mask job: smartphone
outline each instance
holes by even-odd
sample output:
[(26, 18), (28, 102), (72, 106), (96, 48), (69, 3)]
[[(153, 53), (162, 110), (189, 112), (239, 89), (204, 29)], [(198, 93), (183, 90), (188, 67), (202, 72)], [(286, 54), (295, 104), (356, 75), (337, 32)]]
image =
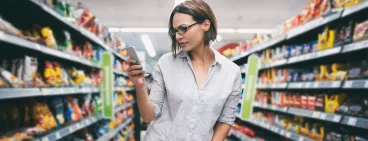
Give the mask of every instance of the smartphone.
[(137, 61), (137, 63), (135, 64), (141, 65), (141, 63), (139, 59), (136, 51), (134, 47), (126, 47), (125, 50), (126, 50), (129, 57), (130, 58), (131, 58)]

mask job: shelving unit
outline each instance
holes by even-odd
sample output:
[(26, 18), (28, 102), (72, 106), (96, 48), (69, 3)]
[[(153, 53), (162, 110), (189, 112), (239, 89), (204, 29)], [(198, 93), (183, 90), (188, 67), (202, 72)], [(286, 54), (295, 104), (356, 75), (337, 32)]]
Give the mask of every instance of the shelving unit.
[[(245, 59), (250, 55), (257, 52), (264, 50), (284, 41), (291, 40), (295, 37), (300, 35), (305, 34), (316, 28), (327, 24), (339, 19), (341, 19), (349, 15), (351, 15), (360, 11), (364, 9), (368, 8), (368, 2), (366, 1), (350, 8), (346, 8), (341, 12), (332, 13), (314, 20), (298, 27), (297, 28), (292, 30), (286, 34), (286, 37), (282, 36), (260, 44), (241, 54), (241, 55), (230, 58), (230, 60), (236, 63), (237, 62), (242, 59)], [(342, 52), (338, 52), (336, 48), (332, 51), (321, 51), (324, 53), (318, 53), (321, 55), (309, 55), (307, 60), (302, 60), (298, 62), (301, 62), (306, 61), (312, 59), (330, 55), (352, 51), (360, 50), (361, 49), (368, 48), (368, 41), (361, 41), (361, 42), (344, 45)], [(294, 63), (294, 59), (293, 58), (290, 63)], [(289, 64), (290, 59), (289, 57), (287, 65), (288, 64)], [(341, 47), (336, 47), (339, 48)], [(337, 52), (339, 53), (334, 53)]]
[(125, 122), (121, 124), (116, 128), (103, 136), (96, 140), (99, 141), (107, 141), (114, 137), (116, 134), (124, 128), (128, 126), (132, 121), (134, 117), (135, 116), (131, 117), (125, 121)]
[(230, 132), (230, 134), (234, 135), (236, 137), (242, 141), (256, 141), (252, 139), (238, 131), (233, 129), (231, 129)]
[[(306, 118), (309, 123), (316, 123), (323, 124), (325, 128), (331, 128), (326, 126), (330, 125), (339, 126), (342, 128), (362, 130), (366, 131), (368, 128), (368, 119), (363, 117), (353, 116), (346, 114), (324, 112), (317, 110), (306, 109), (291, 107), (281, 107), (269, 104), (261, 104), (254, 101), (253, 106), (260, 115), (260, 119), (253, 117), (249, 120), (245, 120), (238, 116), (237, 119), (256, 126), (260, 127), (265, 130), (275, 133), (280, 136), (294, 141), (312, 141), (313, 139), (291, 132), (293, 129), (288, 130), (268, 124), (264, 116), (269, 114), (274, 116), (276, 115), (290, 117), (296, 116)], [(326, 25), (331, 25), (332, 29), (337, 29), (334, 25), (342, 24), (347, 18), (348, 20), (362, 18), (356, 15), (365, 13), (368, 8), (368, 1), (365, 1), (355, 6), (346, 8), (341, 11), (333, 13), (328, 13), (319, 18), (313, 20), (297, 27), (291, 30), (284, 35), (259, 44), (254, 46), (237, 56), (230, 57), (230, 60), (239, 65), (246, 63), (247, 58), (251, 55), (265, 54), (266, 49), (272, 49), (281, 45), (300, 45), (299, 41), (306, 45), (306, 40), (313, 41), (317, 38), (316, 33)], [(308, 66), (308, 63), (316, 65), (319, 64), (330, 64), (337, 60), (344, 60), (337, 57), (346, 57), (346, 60), (350, 60), (355, 53), (367, 52), (368, 46), (368, 39), (365, 39), (351, 43), (344, 43), (340, 45), (336, 45), (331, 48), (308, 53), (303, 52), (298, 55), (290, 57), (286, 57), (278, 60), (274, 59), (265, 65), (260, 66), (259, 71), (265, 72), (275, 68), (275, 70), (285, 68), (298, 70)], [(310, 96), (315, 93), (325, 93), (329, 94), (342, 92), (345, 93), (364, 93), (368, 88), (368, 81), (365, 77), (362, 78), (329, 79), (332, 81), (317, 81), (295, 82), (288, 80), (289, 82), (273, 84), (261, 84), (259, 81), (256, 85), (256, 88), (268, 95), (272, 92), (278, 93), (282, 91), (286, 95), (295, 93), (300, 94), (306, 93), (305, 95)], [(231, 133), (241, 140), (250, 140), (240, 133), (232, 130)], [(242, 104), (242, 99), (240, 99), (238, 104)], [(356, 58), (354, 61), (362, 58)], [(268, 75), (268, 72), (262, 75)], [(328, 135), (325, 132), (324, 136)], [(364, 21), (368, 19), (361, 19)], [(314, 38), (309, 40), (307, 38)], [(275, 51), (278, 49), (268, 51)], [(274, 72), (275, 74), (280, 72)], [(329, 123), (326, 125), (323, 123)]]
[(64, 24), (72, 29), (73, 29), (81, 34), (91, 41), (97, 44), (102, 47), (107, 51), (111, 52), (112, 53), (116, 56), (120, 58), (120, 59), (127, 60), (127, 58), (122, 56), (118, 53), (115, 51), (111, 49), (106, 45), (99, 39), (94, 35), (82, 27), (81, 27), (66, 20), (66, 18), (65, 18), (60, 15), (55, 11), (41, 3), (37, 0), (29, 0), (31, 3), (36, 5), (40, 7), (40, 9), (45, 10), (43, 11), (56, 19), (61, 23), (65, 23)]
[[(41, 42), (37, 40), (28, 38), (23, 38), (23, 36), (12, 34), (5, 30), (1, 29), (0, 34), (0, 47), (4, 52), (9, 51), (16, 51), (18, 55), (22, 56), (26, 55), (37, 59), (37, 63), (48, 61), (60, 63), (64, 72), (66, 68), (79, 69), (84, 72), (90, 73), (92, 72), (97, 74), (102, 68), (98, 57), (95, 57), (98, 53), (94, 54), (98, 49), (100, 58), (103, 52), (107, 52), (113, 55), (114, 61), (118, 60), (122, 62), (127, 60), (127, 57), (122, 56), (120, 52), (123, 48), (113, 47), (109, 47), (110, 43), (105, 42), (93, 33), (81, 26), (60, 15), (56, 10), (45, 5), (38, 0), (26, 0), (24, 1), (18, 1), (24, 10), (24, 15), (30, 17), (40, 14), (41, 18), (35, 18), (35, 21), (29, 22), (25, 22), (25, 24), (34, 24), (49, 28), (54, 39), (58, 43), (54, 48), (41, 44), (45, 41)], [(100, 101), (93, 99), (102, 92), (102, 88), (99, 84), (101, 80), (94, 79), (96, 83), (92, 83), (91, 75), (87, 74), (83, 79), (87, 78), (89, 83), (78, 85), (74, 85), (74, 83), (70, 83), (69, 87), (59, 87), (52, 85), (48, 86), (40, 85), (34, 86), (34, 85), (23, 88), (14, 88), (10, 86), (7, 88), (0, 88), (0, 100), (26, 101), (30, 109), (33, 107), (30, 101), (45, 101), (44, 104), (49, 108), (47, 100), (57, 98), (64, 100), (67, 98), (73, 98), (73, 100), (84, 101), (87, 96), (93, 96), (91, 103), (98, 105)], [(81, 119), (74, 123), (61, 123), (46, 130), (42, 135), (32, 135), (36, 141), (54, 141), (62, 139), (66, 137), (75, 137), (75, 133), (91, 126), (96, 127), (96, 123), (106, 119), (102, 115), (102, 113), (96, 110), (92, 116), (81, 115)], [(137, 109), (136, 101), (127, 103), (114, 107), (114, 113), (130, 108), (134, 109), (134, 116), (130, 117), (123, 123), (109, 133), (98, 139), (99, 140), (107, 141), (116, 136), (119, 131), (133, 122), (136, 128), (130, 133), (129, 138), (135, 137), (138, 141), (140, 137), (139, 128), (139, 122), (140, 118)], [(67, 32), (70, 36), (70, 42), (74, 42), (72, 46), (79, 46), (88, 41), (91, 52), (93, 51), (93, 57), (85, 57), (88, 55), (77, 55), (76, 51), (69, 52), (67, 51), (61, 51), (63, 46), (57, 35), (59, 31)], [(37, 30), (31, 32), (40, 32), (41, 29), (36, 29), (33, 27), (23, 27), (20, 23), (18, 28), (15, 23), (22, 21), (16, 18), (23, 16), (23, 15), (17, 15), (0, 13), (4, 21), (11, 23), (16, 28), (23, 30)], [(134, 87), (128, 87), (120, 86), (112, 88), (115, 91), (125, 91), (131, 94), (135, 93)], [(122, 76), (127, 79), (127, 73), (114, 68), (113, 73), (113, 77)], [(37, 73), (44, 71), (41, 65), (36, 64)], [(5, 1), (3, 6), (7, 4), (12, 6), (12, 2)], [(64, 116), (65, 108), (64, 108), (61, 115)], [(56, 115), (52, 112), (53, 119)], [(5, 9), (0, 12), (7, 12)], [(26, 129), (27, 127), (21, 127)]]
[(82, 120), (78, 122), (68, 126), (55, 131), (45, 136), (40, 139), (36, 139), (36, 141), (55, 141), (67, 136), (79, 130), (89, 126), (92, 124), (93, 124), (102, 119), (104, 118), (100, 115), (102, 114), (98, 114), (93, 116)]
[(238, 118), (245, 122), (250, 123), (257, 126), (264, 128), (266, 130), (270, 131), (286, 138), (291, 140), (298, 141), (315, 141), (307, 137), (305, 137), (301, 135), (291, 132), (288, 131), (282, 128), (274, 126), (269, 124), (255, 119), (247, 120), (241, 119), (239, 116)]

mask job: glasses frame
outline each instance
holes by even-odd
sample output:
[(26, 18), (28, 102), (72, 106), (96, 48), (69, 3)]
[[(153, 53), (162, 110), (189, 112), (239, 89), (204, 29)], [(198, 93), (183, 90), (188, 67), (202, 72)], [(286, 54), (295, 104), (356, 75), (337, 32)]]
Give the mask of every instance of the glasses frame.
[(181, 32), (180, 34), (179, 30), (175, 29), (170, 29), (169, 32), (172, 36), (176, 36), (176, 32), (177, 33), (180, 35), (186, 34), (185, 33), (189, 30), (187, 29), (191, 29), (189, 28), (199, 23), (201, 22), (196, 22), (188, 26), (184, 27), (179, 26), (179, 28), (185, 28), (182, 34)]

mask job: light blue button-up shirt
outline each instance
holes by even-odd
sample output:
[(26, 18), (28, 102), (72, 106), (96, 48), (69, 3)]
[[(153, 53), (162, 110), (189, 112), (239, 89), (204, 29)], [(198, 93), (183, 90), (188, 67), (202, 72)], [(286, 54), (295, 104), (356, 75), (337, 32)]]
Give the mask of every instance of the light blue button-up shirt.
[(235, 64), (223, 56), (218, 51), (212, 49), (215, 54), (215, 61), (209, 70), (207, 82), (199, 88), (197, 84), (195, 76), (189, 55), (184, 51), (179, 52), (177, 58), (174, 58), (171, 53), (166, 54), (161, 57), (154, 69), (150, 95), (149, 96), (154, 105), (155, 115), (155, 120), (150, 123), (143, 141), (210, 141), (212, 138), (216, 122), (226, 123), (232, 125), (236, 117), (236, 111), (242, 87), (240, 68)]

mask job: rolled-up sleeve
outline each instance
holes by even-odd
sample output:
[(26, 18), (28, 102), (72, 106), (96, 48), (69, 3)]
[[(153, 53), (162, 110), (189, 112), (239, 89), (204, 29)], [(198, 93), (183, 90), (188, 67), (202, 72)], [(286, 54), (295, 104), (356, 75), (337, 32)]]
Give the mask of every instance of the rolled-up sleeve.
[(153, 80), (151, 84), (151, 89), (149, 97), (152, 102), (154, 106), (155, 118), (156, 119), (161, 116), (164, 99), (166, 92), (165, 86), (161, 69), (160, 64), (160, 59), (153, 70)]
[(225, 123), (231, 125), (233, 125), (236, 117), (237, 106), (240, 98), (240, 94), (242, 90), (241, 74), (239, 70), (234, 81), (233, 89), (231, 93), (227, 99), (222, 110), (220, 117), (219, 116), (218, 122)]

